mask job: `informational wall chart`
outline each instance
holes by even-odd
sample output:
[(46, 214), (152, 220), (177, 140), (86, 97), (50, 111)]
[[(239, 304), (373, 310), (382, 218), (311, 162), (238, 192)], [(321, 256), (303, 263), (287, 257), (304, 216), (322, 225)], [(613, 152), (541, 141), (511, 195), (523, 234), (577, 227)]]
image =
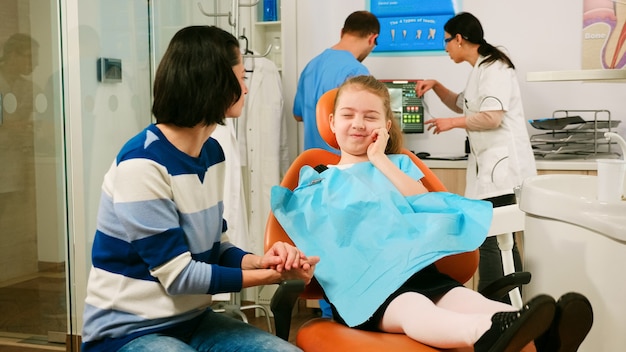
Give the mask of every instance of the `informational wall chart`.
[(378, 40), (378, 44), (373, 52), (400, 52), (423, 51), (444, 51), (444, 32), (443, 27), (446, 22), (458, 12), (460, 0), (370, 0), (370, 11), (378, 17), (381, 25), (381, 30)]
[(583, 7), (582, 53), (582, 69), (622, 69), (626, 67), (626, 0), (583, 0)]

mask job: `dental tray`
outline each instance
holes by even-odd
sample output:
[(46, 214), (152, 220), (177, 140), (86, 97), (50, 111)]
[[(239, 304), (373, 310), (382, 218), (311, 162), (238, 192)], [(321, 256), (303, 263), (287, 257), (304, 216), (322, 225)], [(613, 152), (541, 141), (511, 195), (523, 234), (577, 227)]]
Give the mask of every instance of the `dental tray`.
[(583, 157), (608, 155), (612, 155), (611, 142), (604, 137), (604, 132), (610, 132), (619, 125), (621, 121), (612, 119), (610, 111), (606, 110), (555, 110), (550, 118), (544, 118), (528, 120), (531, 126), (543, 132), (530, 136), (530, 142), (536, 157), (557, 156)]
[(544, 118), (532, 120), (529, 120), (529, 123), (535, 128), (545, 130), (557, 130), (562, 129), (569, 125), (574, 124), (583, 124), (587, 122), (580, 116), (567, 116), (569, 117), (551, 118)]
[(600, 129), (615, 128), (622, 122), (619, 120), (598, 120), (596, 121), (586, 121), (583, 123), (572, 126), (568, 126), (567, 130), (589, 130)]
[(588, 152), (588, 148), (581, 145), (572, 144), (570, 145), (562, 145), (564, 146), (557, 145), (548, 144), (544, 145), (533, 145), (533, 151), (535, 155), (559, 154), (568, 153), (572, 154), (573, 153), (584, 153)]
[(570, 132), (560, 132), (541, 134), (531, 136), (531, 142), (556, 143), (570, 143), (575, 142), (582, 143), (591, 141), (592, 142), (600, 139), (604, 139), (604, 132), (598, 131), (585, 132), (583, 131), (572, 131)]

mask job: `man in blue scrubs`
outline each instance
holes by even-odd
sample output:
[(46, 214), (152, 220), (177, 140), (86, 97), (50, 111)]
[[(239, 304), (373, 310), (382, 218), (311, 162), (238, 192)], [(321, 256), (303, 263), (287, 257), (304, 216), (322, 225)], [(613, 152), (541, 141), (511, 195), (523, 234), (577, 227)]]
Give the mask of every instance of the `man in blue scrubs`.
[(332, 148), (322, 139), (317, 129), (316, 120), (316, 105), (319, 98), (326, 92), (341, 85), (348, 77), (369, 74), (369, 70), (361, 63), (371, 52), (375, 48), (380, 30), (380, 24), (376, 16), (367, 11), (356, 11), (349, 15), (344, 22), (339, 42), (324, 51), (309, 62), (301, 73), (294, 102), (293, 112), (295, 119), (304, 123), (304, 149), (322, 148), (338, 154), (339, 151)]

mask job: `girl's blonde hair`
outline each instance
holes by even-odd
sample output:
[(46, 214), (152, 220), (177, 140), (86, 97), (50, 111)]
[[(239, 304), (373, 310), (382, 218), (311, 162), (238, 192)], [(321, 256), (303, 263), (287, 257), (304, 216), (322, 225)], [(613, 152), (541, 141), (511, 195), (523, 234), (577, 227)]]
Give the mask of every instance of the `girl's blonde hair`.
[(385, 150), (385, 154), (398, 154), (402, 153), (403, 143), (403, 136), (397, 120), (394, 116), (391, 106), (391, 99), (386, 85), (371, 75), (362, 75), (349, 78), (340, 86), (335, 99), (335, 106), (337, 106), (337, 102), (345, 88), (355, 88), (365, 90), (377, 96), (382, 100), (385, 118), (386, 121), (391, 121), (391, 126), (389, 130), (389, 139)]

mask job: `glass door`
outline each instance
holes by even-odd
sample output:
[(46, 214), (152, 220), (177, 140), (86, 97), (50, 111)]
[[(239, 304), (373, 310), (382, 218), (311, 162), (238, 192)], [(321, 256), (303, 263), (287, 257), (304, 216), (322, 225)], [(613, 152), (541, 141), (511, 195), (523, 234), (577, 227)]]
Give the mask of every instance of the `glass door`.
[(68, 311), (66, 295), (66, 245), (65, 186), (63, 148), (63, 116), (60, 66), (59, 10), (56, 1), (3, 0), (0, 15), (0, 316), (0, 345), (18, 345), (20, 351), (28, 351), (30, 346), (45, 345), (47, 350), (64, 350), (68, 328)]

